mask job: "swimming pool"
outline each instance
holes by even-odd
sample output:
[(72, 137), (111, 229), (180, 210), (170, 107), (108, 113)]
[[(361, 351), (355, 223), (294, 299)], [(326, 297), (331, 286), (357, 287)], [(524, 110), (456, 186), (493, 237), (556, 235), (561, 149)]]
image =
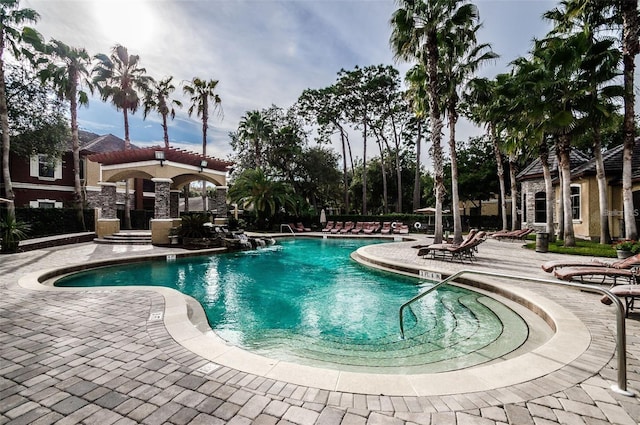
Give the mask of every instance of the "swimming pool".
[(400, 305), (433, 283), (371, 270), (350, 260), (349, 253), (372, 240), (295, 238), (281, 241), (276, 247), (255, 251), (181, 259), (174, 262), (159, 261), (105, 268), (78, 273), (59, 280), (55, 286), (91, 286), (150, 285), (171, 287), (195, 298), (202, 304), (212, 330), (229, 343), (270, 358), (342, 370), (384, 373), (419, 373), (449, 371), (485, 363), (506, 355), (521, 346), (527, 339), (528, 329), (524, 320), (509, 308), (490, 297), (458, 287), (448, 286), (423, 299), (415, 305), (406, 320), (407, 338), (400, 340), (397, 313)]

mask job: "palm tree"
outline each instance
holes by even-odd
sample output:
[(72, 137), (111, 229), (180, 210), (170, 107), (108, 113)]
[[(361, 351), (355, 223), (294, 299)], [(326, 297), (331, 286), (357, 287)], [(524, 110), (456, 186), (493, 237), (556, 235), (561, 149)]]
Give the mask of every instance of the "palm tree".
[(90, 72), (91, 58), (88, 52), (83, 48), (73, 48), (60, 41), (53, 39), (46, 47), (45, 52), (50, 58), (45, 68), (40, 71), (39, 75), (43, 81), (51, 81), (59, 99), (69, 101), (70, 105), (74, 182), (74, 205), (77, 211), (78, 220), (83, 230), (85, 227), (83, 208), (84, 203), (80, 173), (80, 146), (78, 132), (78, 106), (88, 104), (88, 94), (80, 88), (84, 84), (93, 92), (93, 87), (88, 79)]
[(454, 225), (454, 236), (453, 243), (462, 243), (462, 229), (460, 212), (458, 206), (459, 202), (458, 185), (458, 173), (456, 147), (456, 126), (459, 116), (458, 108), (459, 100), (459, 91), (467, 83), (469, 79), (477, 70), (482, 63), (498, 57), (491, 49), (490, 44), (478, 44), (476, 38), (477, 31), (481, 28), (474, 23), (478, 20), (477, 11), (470, 7), (467, 25), (457, 25), (451, 33), (444, 34), (441, 46), (441, 82), (444, 86), (445, 102), (446, 113), (448, 118), (449, 134), (449, 144), (451, 165), (452, 197), (452, 209)]
[(273, 133), (273, 127), (258, 110), (254, 110), (246, 113), (246, 114), (241, 120), (239, 126), (238, 136), (242, 139), (249, 142), (249, 144), (253, 146), (254, 154), (255, 168), (259, 168), (262, 166), (263, 146), (264, 144)]
[(167, 119), (170, 116), (173, 120), (176, 114), (175, 107), (181, 107), (182, 103), (178, 100), (169, 98), (175, 87), (172, 83), (173, 76), (169, 76), (159, 81), (154, 81), (150, 90), (145, 93), (144, 106), (144, 117), (146, 118), (148, 114), (151, 110), (155, 110), (162, 116), (162, 125), (165, 148), (170, 148)]
[(264, 172), (262, 168), (247, 169), (235, 180), (229, 189), (228, 195), (232, 203), (237, 203), (245, 209), (253, 209), (257, 217), (259, 227), (265, 227), (269, 221), (281, 208), (288, 209), (291, 213), (295, 214), (297, 205), (293, 191), (290, 186), (280, 181), (276, 181), (269, 178)]
[(473, 78), (467, 86), (467, 91), (464, 96), (467, 107), (468, 118), (473, 122), (479, 125), (486, 125), (487, 129), (487, 136), (491, 142), (497, 166), (497, 176), (499, 181), (500, 193), (500, 209), (502, 220), (502, 229), (507, 231), (508, 227), (506, 201), (506, 187), (504, 173), (503, 158), (497, 130), (498, 124), (502, 117), (497, 107), (497, 90), (498, 80), (491, 80), (484, 78)]
[(602, 151), (601, 136), (601, 130), (617, 107), (613, 101), (614, 98), (623, 97), (624, 93), (621, 86), (615, 84), (611, 84), (612, 80), (619, 75), (618, 70), (621, 55), (618, 49), (614, 48), (614, 40), (608, 37), (597, 37), (603, 28), (609, 28), (615, 24), (614, 17), (606, 13), (602, 4), (595, 2), (586, 2), (582, 0), (571, 0), (561, 2), (561, 6), (543, 15), (554, 23), (554, 33), (559, 35), (566, 34), (584, 33), (589, 43), (579, 71), (578, 80), (587, 85), (584, 96), (577, 106), (584, 113), (583, 126), (593, 139), (592, 146), (596, 162), (596, 175), (598, 183), (600, 218), (600, 242), (605, 244), (610, 242), (607, 187)]
[(640, 20), (638, 9), (638, 0), (616, 0), (616, 4), (620, 11), (623, 21), (622, 44), (622, 56), (624, 68), (624, 113), (623, 132), (624, 136), (622, 181), (625, 233), (626, 239), (636, 239), (638, 235), (635, 219), (636, 210), (634, 209), (632, 187), (632, 160), (635, 141), (635, 114), (634, 105), (635, 101), (634, 86), (635, 58), (640, 50), (639, 42)]
[(392, 31), (390, 42), (396, 59), (409, 60), (417, 60), (423, 63), (427, 72), (430, 120), (431, 128), (432, 154), (434, 165), (436, 202), (435, 233), (434, 243), (441, 243), (443, 234), (442, 219), (442, 205), (444, 194), (444, 173), (442, 149), (441, 145), (442, 129), (441, 105), (442, 101), (438, 79), (438, 65), (440, 61), (439, 47), (441, 34), (449, 33), (454, 26), (466, 24), (476, 8), (470, 4), (461, 4), (464, 0), (396, 0), (400, 7), (394, 13), (391, 19)]
[[(220, 114), (222, 113), (221, 104), (221, 99), (215, 91), (219, 82), (218, 80), (211, 80), (207, 81), (195, 76), (190, 83), (183, 84), (183, 92), (190, 96), (191, 105), (188, 110), (189, 117), (195, 112), (202, 120), (202, 152), (203, 158), (206, 157), (207, 135), (209, 115), (209, 101), (213, 100), (213, 110), (218, 110)], [(202, 189), (203, 209), (206, 209), (206, 181), (202, 180)]]
[[(117, 110), (122, 110), (124, 122), (125, 144), (125, 150), (130, 149), (130, 142), (128, 112), (136, 113), (141, 101), (140, 93), (146, 93), (150, 83), (154, 80), (146, 74), (146, 69), (140, 66), (140, 57), (136, 55), (130, 55), (127, 48), (121, 45), (115, 45), (109, 57), (103, 53), (95, 56), (98, 62), (93, 70), (94, 75), (93, 82), (98, 88), (103, 101), (110, 100)], [(124, 226), (127, 230), (131, 228), (129, 186), (129, 181), (127, 178), (125, 190)]]
[(6, 87), (4, 52), (8, 47), (15, 58), (19, 58), (26, 54), (31, 56), (25, 44), (35, 45), (40, 43), (41, 35), (29, 27), (23, 27), (24, 23), (35, 22), (39, 19), (38, 13), (32, 9), (18, 9), (20, 0), (0, 0), (0, 129), (2, 133), (2, 169), (5, 192), (5, 196), (9, 201), (7, 209), (9, 219), (15, 218), (15, 206), (13, 202), (15, 198), (12, 185), (9, 165), (10, 143), (10, 134)]
[(423, 64), (417, 64), (408, 70), (405, 76), (405, 81), (408, 87), (407, 91), (405, 94), (413, 111), (415, 119), (415, 124), (417, 128), (416, 145), (416, 168), (414, 178), (413, 205), (413, 210), (420, 209), (421, 189), (421, 167), (420, 162), (422, 138), (423, 124), (428, 111), (428, 107), (426, 91), (426, 74)]

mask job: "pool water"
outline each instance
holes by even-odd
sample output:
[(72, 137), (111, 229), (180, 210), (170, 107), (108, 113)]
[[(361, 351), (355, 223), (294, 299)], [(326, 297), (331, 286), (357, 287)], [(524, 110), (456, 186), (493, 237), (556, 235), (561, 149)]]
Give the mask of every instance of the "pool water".
[(171, 287), (197, 299), (205, 310), (210, 326), (222, 338), (232, 344), (271, 358), (344, 370), (386, 373), (420, 373), (453, 370), (491, 361), (516, 349), (527, 340), (528, 328), (522, 318), (506, 306), (487, 296), (457, 286), (445, 286), (412, 305), (405, 315), (405, 339), (400, 339), (398, 309), (405, 302), (432, 285), (432, 282), (371, 270), (351, 260), (350, 253), (373, 240), (297, 238), (279, 241), (277, 245), (259, 250), (180, 259), (173, 262), (157, 261), (97, 269), (79, 273), (58, 280), (55, 286), (101, 286), (146, 285)]

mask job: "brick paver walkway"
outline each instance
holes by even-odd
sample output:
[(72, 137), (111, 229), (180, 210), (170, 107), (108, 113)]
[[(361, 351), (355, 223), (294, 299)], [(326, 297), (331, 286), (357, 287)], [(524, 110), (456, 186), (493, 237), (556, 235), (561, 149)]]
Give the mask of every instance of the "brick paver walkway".
[[(544, 377), (514, 386), (484, 392), (430, 397), (398, 397), (329, 391), (286, 383), (217, 365), (187, 350), (173, 340), (157, 314), (164, 312), (164, 298), (155, 292), (144, 290), (32, 291), (17, 286), (18, 279), (34, 271), (70, 264), (166, 251), (156, 247), (114, 247), (88, 243), (0, 256), (0, 424), (226, 424), (475, 424), (631, 424), (640, 424), (640, 403), (638, 397), (620, 396), (609, 389), (616, 379), (616, 366), (614, 353), (615, 325), (611, 308), (600, 305), (596, 295), (531, 283), (522, 285), (569, 308), (584, 321), (592, 336), (591, 346), (576, 362)], [(523, 250), (515, 243), (489, 241), (481, 246), (479, 259), (472, 267), (548, 278), (538, 267), (541, 262), (554, 256)], [(640, 316), (636, 314), (627, 319), (628, 389), (640, 392)], [(374, 254), (402, 263), (433, 269), (452, 271), (469, 266), (419, 259), (409, 243), (391, 248), (376, 245)]]

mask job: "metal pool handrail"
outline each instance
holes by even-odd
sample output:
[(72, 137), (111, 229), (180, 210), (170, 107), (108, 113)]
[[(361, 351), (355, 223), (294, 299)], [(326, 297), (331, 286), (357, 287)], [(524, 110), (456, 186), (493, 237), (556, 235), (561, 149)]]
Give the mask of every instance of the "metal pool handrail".
[(295, 232), (293, 230), (290, 225), (286, 224), (280, 224), (280, 233), (282, 233), (284, 227), (288, 228), (291, 233), (292, 233), (294, 237), (296, 236)]
[(624, 395), (633, 397), (635, 394), (627, 389), (626, 352), (626, 336), (625, 307), (619, 298), (607, 289), (595, 286), (561, 281), (522, 276), (503, 274), (474, 270), (462, 270), (437, 283), (432, 287), (409, 300), (402, 305), (399, 310), (400, 331), (402, 339), (404, 339), (404, 330), (403, 315), (404, 309), (414, 302), (429, 294), (441, 286), (465, 274), (471, 274), (494, 277), (529, 281), (546, 284), (562, 286), (583, 291), (598, 293), (607, 296), (617, 308), (616, 313), (617, 322), (616, 331), (617, 335), (616, 342), (618, 370), (617, 379), (617, 385), (614, 385), (610, 388), (615, 392)]

